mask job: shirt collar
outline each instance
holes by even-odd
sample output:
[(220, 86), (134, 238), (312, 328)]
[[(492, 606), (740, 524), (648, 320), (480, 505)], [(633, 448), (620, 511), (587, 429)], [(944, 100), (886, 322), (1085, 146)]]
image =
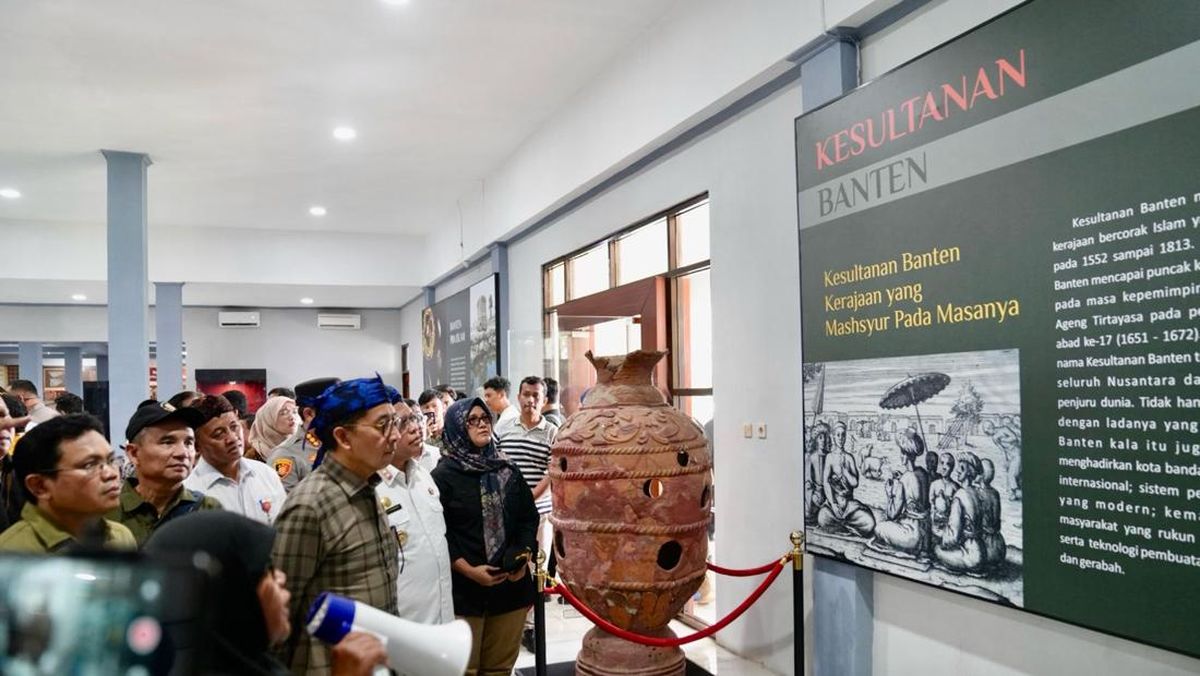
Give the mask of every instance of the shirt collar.
[[(145, 505), (149, 504), (136, 490), (137, 481), (136, 477), (130, 477), (122, 485), (120, 496), (120, 508), (123, 513), (133, 513)], [(197, 498), (185, 487), (181, 487), (175, 498), (168, 503), (164, 512), (168, 512), (181, 502), (196, 502)]]
[(415, 459), (408, 460), (403, 468), (399, 468), (389, 465), (379, 471), (378, 474), (383, 484), (392, 487), (406, 487), (415, 479), (414, 472), (416, 472), (419, 465)]
[(549, 421), (547, 419), (544, 414), (540, 418), (538, 423), (532, 427), (527, 428), (519, 416), (516, 421), (518, 426), (523, 430), (527, 431), (540, 430), (544, 430)]
[(30, 528), (48, 551), (54, 551), (64, 543), (74, 539), (72, 535), (59, 527), (58, 525), (51, 521), (49, 517), (33, 503), (26, 503), (21, 512), (21, 519), (29, 524)]
[(349, 495), (354, 495), (367, 488), (372, 488), (380, 483), (382, 479), (378, 472), (373, 473), (365, 480), (357, 476), (338, 462), (332, 454), (327, 454), (321, 467), (332, 480), (337, 484)]
[[(197, 481), (202, 482), (204, 488), (209, 488), (222, 479), (229, 479), (202, 457), (192, 471), (192, 475), (197, 477)], [(254, 476), (255, 472), (252, 464), (247, 462), (245, 458), (239, 459), (238, 481), (241, 482), (244, 477)]]

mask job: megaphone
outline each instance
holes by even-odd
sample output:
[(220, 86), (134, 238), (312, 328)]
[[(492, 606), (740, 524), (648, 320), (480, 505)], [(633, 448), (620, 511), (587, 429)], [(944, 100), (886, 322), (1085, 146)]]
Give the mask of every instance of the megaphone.
[(466, 621), (459, 620), (439, 625), (427, 625), (400, 618), (370, 606), (336, 594), (324, 592), (317, 597), (310, 608), (306, 628), (310, 635), (331, 645), (340, 642), (350, 631), (362, 631), (376, 636), (383, 643), (388, 656), (388, 667), (402, 675), (431, 676), (462, 676), (466, 668), (472, 644), (472, 632)]

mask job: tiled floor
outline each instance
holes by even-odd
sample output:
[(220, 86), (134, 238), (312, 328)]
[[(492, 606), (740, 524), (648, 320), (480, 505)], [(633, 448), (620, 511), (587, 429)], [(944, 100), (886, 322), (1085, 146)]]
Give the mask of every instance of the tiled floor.
[[(571, 607), (552, 601), (546, 605), (547, 627), (546, 632), (547, 660), (549, 664), (574, 660), (580, 648), (582, 638), (592, 624)], [(771, 676), (772, 672), (758, 664), (741, 659), (718, 645), (711, 639), (705, 639), (682, 646), (685, 654), (690, 661), (717, 676)], [(534, 655), (522, 648), (516, 666), (522, 674), (533, 675)], [(671, 627), (677, 635), (682, 636), (693, 633), (694, 629), (673, 621)]]

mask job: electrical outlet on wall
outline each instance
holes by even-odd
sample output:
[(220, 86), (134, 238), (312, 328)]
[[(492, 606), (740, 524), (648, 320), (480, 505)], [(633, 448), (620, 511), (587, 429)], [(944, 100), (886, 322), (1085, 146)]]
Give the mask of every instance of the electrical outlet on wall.
[(767, 439), (767, 423), (759, 423), (757, 426), (757, 435), (759, 439)]
[(743, 426), (743, 436), (748, 439), (753, 438), (754, 431), (753, 430), (753, 423), (745, 423)]

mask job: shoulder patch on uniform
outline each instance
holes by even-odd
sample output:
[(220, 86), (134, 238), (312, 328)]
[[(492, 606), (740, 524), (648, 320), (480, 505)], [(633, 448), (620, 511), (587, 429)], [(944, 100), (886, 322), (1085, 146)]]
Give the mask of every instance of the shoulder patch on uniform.
[(293, 460), (286, 458), (280, 458), (273, 461), (273, 466), (279, 478), (283, 479), (287, 477), (292, 473), (293, 467)]

